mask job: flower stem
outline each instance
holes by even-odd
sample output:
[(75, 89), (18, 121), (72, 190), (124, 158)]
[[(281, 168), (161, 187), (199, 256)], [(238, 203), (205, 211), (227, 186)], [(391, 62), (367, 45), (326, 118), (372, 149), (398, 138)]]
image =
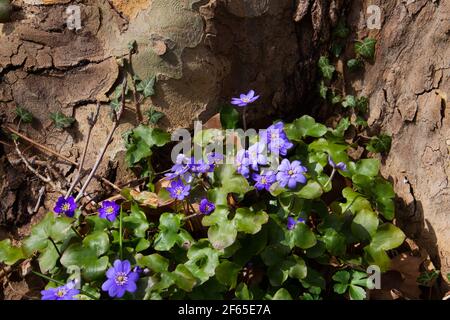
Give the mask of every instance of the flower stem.
[[(42, 278), (55, 283), (61, 286), (67, 285), (66, 284), (58, 280), (56, 280), (43, 274), (32, 270), (31, 272), (36, 275)], [(81, 293), (91, 298), (91, 299), (98, 300), (98, 298), (85, 291), (81, 289), (79, 289), (80, 293)]]
[(83, 239), (82, 235), (78, 232), (74, 226), (71, 226), (71, 228), (76, 234), (80, 239)]
[(62, 257), (61, 253), (58, 248), (56, 244), (52, 238), (50, 237), (48, 237), (48, 238), (55, 248), (59, 256), (60, 259)]
[(188, 220), (197, 216), (202, 215), (202, 213), (196, 213), (189, 215), (182, 218), (182, 220)]
[(119, 220), (119, 238), (120, 256), (121, 261), (123, 258), (123, 238), (122, 231), (123, 233), (122, 226), (122, 207), (120, 207)]
[(336, 170), (334, 167), (332, 173), (330, 177), (324, 186), (324, 188), (326, 188), (332, 180), (333, 179), (336, 172)]
[(246, 107), (244, 107), (243, 110), (243, 128), (245, 132), (247, 130), (246, 115)]

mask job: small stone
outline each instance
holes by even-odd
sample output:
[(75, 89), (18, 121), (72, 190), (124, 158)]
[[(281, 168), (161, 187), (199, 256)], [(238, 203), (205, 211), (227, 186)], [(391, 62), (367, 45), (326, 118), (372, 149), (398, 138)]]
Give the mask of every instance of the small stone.
[(153, 42), (153, 46), (152, 48), (155, 53), (159, 56), (161, 56), (165, 54), (167, 50), (167, 47), (164, 41), (160, 40), (156, 40)]

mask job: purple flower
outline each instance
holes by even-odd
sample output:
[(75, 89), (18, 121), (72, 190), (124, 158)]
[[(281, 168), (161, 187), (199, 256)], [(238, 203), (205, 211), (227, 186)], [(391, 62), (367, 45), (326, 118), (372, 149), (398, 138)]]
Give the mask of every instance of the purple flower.
[(345, 163), (344, 162), (340, 162), (337, 164), (333, 161), (331, 157), (329, 155), (328, 161), (329, 165), (335, 169), (337, 169), (343, 171), (347, 171), (347, 167)]
[(73, 297), (81, 292), (79, 290), (75, 289), (75, 281), (70, 281), (65, 285), (55, 288), (50, 288), (46, 290), (42, 290), (41, 292), (42, 296), (41, 300), (75, 300), (77, 299)]
[(179, 179), (171, 182), (171, 186), (166, 189), (170, 192), (171, 197), (178, 200), (184, 200), (189, 194), (189, 193), (191, 186), (189, 185), (184, 185), (182, 181)]
[(223, 154), (215, 152), (212, 152), (207, 155), (208, 162), (209, 164), (213, 164), (217, 165), (218, 164), (222, 164), (223, 162), (224, 157)]
[(136, 283), (139, 278), (138, 273), (131, 270), (131, 266), (129, 260), (119, 261), (121, 260), (116, 260), (111, 268), (106, 272), (107, 280), (103, 283), (102, 288), (103, 291), (107, 291), (110, 297), (115, 298), (113, 297), (122, 298), (126, 291), (131, 293), (135, 292), (137, 289)]
[(301, 218), (299, 218), (296, 220), (292, 217), (288, 217), (287, 222), (287, 229), (289, 230), (293, 230), (297, 224), (301, 223), (305, 223), (305, 219)]
[(204, 159), (199, 159), (197, 162), (193, 156), (191, 159), (191, 161), (189, 164), (190, 170), (194, 173), (205, 173), (214, 171), (214, 164), (208, 163), (203, 160)]
[(284, 156), (286, 155), (288, 150), (293, 147), (293, 143), (289, 141), (284, 131), (284, 122), (277, 122), (276, 124), (272, 125), (265, 130), (264, 129), (260, 135), (262, 141), (268, 144), (268, 148), (271, 152), (276, 154), (280, 154)]
[(250, 90), (247, 94), (241, 94), (239, 98), (232, 98), (231, 104), (236, 105), (240, 107), (244, 107), (251, 103), (252, 103), (257, 100), (260, 96), (255, 96), (255, 92), (254, 90)]
[(66, 199), (64, 196), (60, 196), (62, 197), (59, 197), (54, 208), (54, 212), (58, 214), (62, 214), (62, 213), (69, 217), (73, 217), (76, 209), (77, 209), (77, 205), (74, 198), (71, 196)]
[(261, 142), (259, 142), (249, 147), (248, 154), (249, 163), (252, 169), (256, 171), (258, 170), (258, 165), (266, 165), (267, 163), (267, 158), (265, 154), (265, 144)]
[(249, 172), (250, 174), (249, 166), (249, 162), (248, 153), (246, 150), (242, 149), (241, 150), (237, 152), (235, 159), (236, 171), (240, 174), (246, 178), (249, 178)]
[(268, 191), (273, 183), (276, 181), (276, 176), (274, 172), (272, 171), (268, 171), (261, 174), (261, 175), (254, 173), (252, 177), (255, 182), (256, 182), (255, 187), (258, 190), (262, 190), (264, 189)]
[(298, 183), (304, 184), (307, 180), (304, 174), (307, 170), (307, 168), (301, 165), (301, 161), (294, 161), (291, 163), (288, 159), (283, 159), (281, 163), (278, 168), (277, 179), (281, 187), (285, 187), (287, 185), (289, 189), (294, 189)]
[(200, 212), (205, 215), (208, 215), (215, 210), (215, 204), (209, 201), (205, 198), (201, 200), (199, 207)]
[(187, 163), (189, 159), (183, 154), (179, 154), (176, 159), (176, 160), (175, 164), (171, 167), (171, 172), (165, 174), (166, 177), (171, 180), (179, 177), (183, 177), (188, 184), (192, 181), (192, 177), (190, 173), (188, 173), (189, 167)]
[(99, 210), (99, 217), (104, 219), (108, 219), (110, 221), (114, 221), (116, 218), (119, 212), (120, 208), (120, 206), (113, 201), (107, 201), (107, 200), (102, 202), (101, 207)]

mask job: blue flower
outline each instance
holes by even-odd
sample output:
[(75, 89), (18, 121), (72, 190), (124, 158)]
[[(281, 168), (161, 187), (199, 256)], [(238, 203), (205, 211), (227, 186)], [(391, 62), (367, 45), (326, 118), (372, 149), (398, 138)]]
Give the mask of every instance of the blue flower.
[(65, 285), (55, 288), (50, 288), (46, 290), (42, 290), (41, 292), (42, 296), (41, 300), (75, 300), (77, 299), (73, 297), (81, 292), (79, 290), (75, 289), (75, 281), (70, 281)]
[(131, 293), (135, 292), (137, 289), (136, 283), (139, 278), (139, 274), (131, 270), (131, 266), (129, 260), (119, 261), (121, 260), (116, 260), (113, 265), (106, 273), (107, 279), (102, 285), (102, 290), (107, 291), (110, 297), (115, 298), (113, 297), (122, 298), (126, 291)]
[(255, 96), (255, 92), (254, 90), (250, 90), (247, 94), (241, 94), (239, 98), (232, 98), (231, 104), (236, 105), (240, 107), (244, 107), (251, 103), (252, 103), (257, 100), (260, 96), (259, 95)]
[(338, 169), (342, 171), (347, 171), (347, 167), (345, 163), (344, 162), (340, 162), (337, 164), (333, 161), (331, 157), (329, 155), (328, 161), (329, 165), (335, 169)]
[(279, 154), (286, 156), (289, 149), (293, 147), (293, 143), (289, 141), (284, 131), (284, 122), (277, 122), (276, 124), (272, 125), (265, 130), (262, 130), (262, 133), (260, 135), (262, 141), (268, 144), (268, 148), (272, 153)]
[(249, 163), (252, 169), (256, 171), (258, 170), (258, 165), (266, 165), (267, 163), (267, 158), (265, 152), (265, 144), (261, 142), (258, 142), (249, 147), (248, 151), (248, 155)]
[(184, 185), (182, 181), (179, 179), (171, 182), (171, 186), (166, 189), (170, 192), (171, 197), (178, 200), (183, 200), (186, 198), (185, 197), (189, 196), (189, 192), (191, 187), (190, 185)]
[(283, 159), (281, 163), (278, 168), (277, 179), (281, 187), (285, 187), (287, 185), (289, 189), (294, 189), (297, 185), (297, 183), (305, 184), (307, 180), (304, 174), (307, 172), (307, 168), (301, 165), (301, 161), (294, 161), (291, 163), (288, 159)]
[(205, 198), (200, 201), (199, 209), (202, 214), (207, 215), (208, 215), (215, 210), (215, 204), (209, 201)]
[(76, 209), (77, 209), (77, 205), (74, 198), (70, 196), (66, 199), (64, 196), (60, 196), (62, 197), (59, 197), (54, 208), (54, 212), (58, 214), (62, 214), (62, 213), (69, 217), (73, 217)]
[(196, 173), (200, 173), (200, 174), (214, 171), (214, 164), (205, 162), (203, 159), (199, 159), (197, 162), (194, 157), (192, 157), (190, 162), (189, 165), (191, 172)]
[(217, 165), (218, 164), (222, 164), (224, 159), (224, 155), (216, 152), (212, 152), (207, 155), (208, 163), (211, 164)]
[(108, 219), (110, 221), (114, 221), (116, 218), (119, 212), (120, 208), (120, 206), (113, 201), (107, 201), (107, 200), (102, 202), (101, 207), (99, 210), (99, 217), (104, 219)]
[(305, 219), (301, 218), (299, 218), (296, 220), (292, 217), (288, 217), (287, 222), (287, 229), (289, 230), (293, 230), (297, 224), (301, 223), (305, 223)]
[(249, 178), (250, 171), (249, 166), (249, 161), (248, 154), (247, 150), (242, 149), (237, 152), (235, 159), (236, 171), (240, 174), (246, 178)]
[(175, 179), (179, 177), (183, 177), (188, 184), (192, 181), (192, 177), (190, 173), (188, 172), (189, 168), (188, 161), (190, 160), (183, 154), (179, 154), (176, 159), (175, 163), (172, 167), (169, 173), (164, 174), (169, 180)]
[(261, 175), (254, 173), (252, 177), (255, 182), (256, 182), (255, 187), (258, 190), (262, 190), (264, 189), (268, 191), (273, 183), (276, 181), (276, 176), (274, 172), (272, 171), (266, 171), (268, 172), (263, 172)]

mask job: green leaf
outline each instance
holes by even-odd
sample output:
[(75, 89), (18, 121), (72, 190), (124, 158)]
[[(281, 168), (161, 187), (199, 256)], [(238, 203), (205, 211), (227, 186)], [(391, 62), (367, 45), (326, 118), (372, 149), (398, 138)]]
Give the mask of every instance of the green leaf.
[(67, 268), (74, 266), (77, 266), (84, 270), (82, 273), (86, 279), (91, 280), (95, 279), (99, 277), (104, 276), (104, 272), (106, 271), (108, 263), (108, 257), (104, 257), (98, 258), (96, 250), (90, 247), (86, 247), (79, 243), (76, 243), (69, 246), (64, 252), (61, 257), (60, 261), (63, 266)]
[(317, 242), (316, 236), (315, 235), (307, 225), (303, 223), (300, 223), (292, 230), (285, 231), (288, 233), (292, 233), (294, 241), (295, 246), (296, 246), (302, 249), (307, 249), (313, 247)]
[(365, 38), (364, 40), (360, 41), (358, 41), (355, 45), (355, 50), (356, 54), (370, 60), (373, 60), (375, 53), (375, 46), (377, 41), (375, 39), (371, 38)]
[[(56, 249), (53, 245), (49, 245), (45, 250), (43, 250), (39, 256), (38, 260), (39, 264), (39, 267), (42, 273), (46, 273), (52, 270), (56, 265), (59, 258), (59, 255)], [(57, 249), (60, 250), (60, 248)]]
[(362, 240), (366, 240), (370, 239), (376, 232), (378, 227), (379, 221), (377, 215), (372, 210), (364, 209), (357, 213), (355, 217), (352, 222), (351, 228), (352, 232), (358, 239)]
[(235, 242), (237, 234), (237, 230), (235, 224), (231, 221), (226, 220), (221, 222), (218, 224), (211, 226), (208, 230), (208, 238), (212, 245), (215, 249), (220, 250), (224, 249), (230, 246)]
[(345, 294), (349, 286), (348, 284), (342, 283), (335, 283), (333, 287), (334, 292), (335, 292), (339, 294)]
[(306, 115), (296, 120), (292, 123), (285, 126), (285, 132), (289, 139), (296, 141), (300, 141), (307, 136), (319, 138), (327, 133), (327, 127), (321, 124), (317, 123), (312, 117)]
[(390, 250), (396, 248), (402, 244), (405, 238), (405, 234), (397, 227), (390, 223), (385, 223), (378, 227), (377, 231), (374, 235), (369, 246), (375, 250)]
[(351, 59), (347, 61), (347, 66), (351, 71), (355, 71), (361, 68), (363, 65), (361, 61), (362, 60), (356, 59)]
[(11, 241), (8, 239), (4, 239), (6, 240), (0, 241), (0, 263), (4, 263), (8, 265), (12, 265), (16, 263), (18, 261), (25, 258), (25, 256), (22, 250), (22, 248), (13, 246), (11, 245)]
[(131, 231), (136, 237), (141, 238), (146, 238), (146, 232), (149, 228), (149, 224), (147, 218), (145, 214), (139, 207), (135, 202), (131, 206), (131, 211), (129, 216), (123, 217), (123, 226)]
[(236, 214), (234, 220), (238, 231), (250, 234), (254, 234), (258, 233), (261, 229), (263, 224), (267, 223), (269, 218), (266, 212), (260, 211), (254, 212), (247, 208), (240, 208), (236, 210)]
[(109, 249), (110, 244), (108, 234), (102, 231), (96, 231), (91, 234), (87, 235), (83, 240), (83, 246), (87, 247), (88, 248), (93, 249), (97, 256), (100, 256), (106, 253)]
[(238, 275), (241, 269), (242, 268), (238, 265), (234, 263), (227, 260), (225, 260), (219, 265), (217, 267), (215, 271), (216, 277), (219, 282), (225, 285), (229, 288), (231, 289), (236, 287)]
[(149, 123), (155, 125), (165, 116), (164, 113), (160, 112), (156, 110), (153, 107), (145, 111), (145, 115), (147, 116)]
[(362, 96), (358, 98), (357, 99), (356, 104), (356, 108), (360, 114), (364, 114), (367, 113), (368, 110), (369, 100), (367, 97), (363, 96)]
[(70, 127), (75, 121), (76, 120), (72, 117), (67, 116), (60, 112), (56, 112), (54, 113), (50, 113), (50, 118), (53, 122), (56, 128), (62, 129)]
[(334, 136), (339, 137), (344, 137), (345, 133), (351, 125), (351, 123), (348, 117), (345, 117), (341, 119), (336, 128), (332, 131)]
[(169, 260), (164, 257), (160, 255), (155, 253), (147, 256), (144, 256), (140, 254), (136, 255), (136, 260), (137, 264), (141, 267), (146, 267), (156, 273), (161, 273), (168, 270), (169, 264)]
[(333, 42), (331, 46), (331, 52), (337, 59), (340, 56), (344, 48), (344, 45), (342, 43), (338, 42)]
[(239, 121), (240, 117), (239, 113), (236, 109), (231, 106), (227, 105), (223, 106), (220, 112), (220, 118), (223, 130), (224, 129), (236, 129), (238, 126)]
[(225, 164), (220, 166), (215, 170), (214, 175), (214, 179), (215, 183), (219, 186), (221, 192), (228, 193), (235, 193), (242, 196), (249, 191), (253, 189), (249, 184), (247, 180), (241, 175), (236, 173), (236, 170), (234, 166), (230, 164)]
[(342, 106), (345, 108), (351, 107), (349, 108), (355, 108), (356, 106), (356, 98), (352, 95), (347, 95), (342, 103)]
[(339, 95), (335, 95), (334, 91), (332, 94), (331, 102), (333, 105), (342, 102), (342, 97)]
[(338, 37), (343, 39), (347, 38), (350, 33), (350, 29), (346, 26), (344, 21), (342, 20), (340, 20), (337, 24), (333, 31), (333, 36)]
[(328, 88), (325, 84), (323, 80), (322, 80), (319, 85), (319, 93), (320, 97), (323, 97), (321, 98), (326, 99), (328, 90)]
[(381, 135), (376, 137), (372, 137), (371, 139), (366, 146), (366, 148), (369, 152), (380, 153), (386, 153), (390, 151), (392, 140), (391, 136), (385, 134), (381, 134)]
[(321, 72), (323, 77), (328, 80), (332, 80), (331, 79), (335, 70), (335, 67), (331, 65), (328, 58), (324, 56), (321, 56), (318, 62), (318, 66)]
[(148, 127), (148, 126), (141, 125), (133, 130), (132, 134), (134, 138), (142, 140), (147, 144), (149, 148), (156, 146), (160, 147), (171, 141), (171, 137), (170, 134), (160, 129)]
[(381, 272), (385, 272), (389, 270), (390, 266), (390, 259), (386, 252), (383, 250), (379, 250), (381, 249), (376, 250), (369, 245), (364, 248), (365, 256), (364, 254), (365, 259), (369, 265), (375, 265), (379, 267), (381, 271)]
[(135, 248), (136, 252), (140, 252), (145, 250), (149, 248), (151, 244), (151, 242), (150, 241), (144, 238), (140, 238), (138, 243)]
[(174, 271), (170, 273), (170, 275), (174, 282), (176, 286), (187, 292), (191, 292), (197, 283), (197, 281), (191, 272), (188, 268), (188, 267), (182, 264), (179, 264)]
[(349, 166), (349, 169), (354, 173), (370, 177), (374, 177), (378, 175), (381, 165), (381, 164), (380, 160), (376, 159), (362, 159), (357, 162), (355, 166)]
[(366, 293), (364, 289), (358, 286), (352, 285), (350, 285), (349, 288), (349, 295), (351, 300), (364, 300), (366, 297)]
[(32, 113), (25, 109), (19, 106), (17, 106), (15, 110), (15, 113), (16, 115), (22, 123), (30, 123), (33, 121), (33, 117)]
[(126, 155), (125, 158), (128, 165), (130, 167), (139, 162), (143, 159), (150, 157), (152, 155), (152, 151), (149, 147), (144, 141), (140, 140), (136, 142), (127, 147)]
[(285, 288), (282, 288), (278, 290), (272, 298), (272, 300), (292, 300), (292, 296), (290, 294)]
[(136, 86), (137, 91), (142, 93), (144, 96), (146, 98), (154, 95), (155, 93), (154, 87), (156, 82), (156, 76), (152, 76), (147, 79), (140, 81)]
[(160, 231), (157, 235), (154, 242), (154, 246), (155, 250), (162, 251), (167, 251), (171, 249), (176, 243), (178, 239), (178, 233), (181, 223), (181, 216), (169, 213), (163, 213), (160, 217), (160, 223), (158, 227)]
[(299, 198), (307, 199), (311, 200), (319, 198), (323, 193), (322, 187), (321, 186), (318, 182), (311, 180), (309, 180), (305, 186), (299, 191), (295, 193)]
[(332, 228), (327, 228), (321, 240), (324, 242), (327, 249), (332, 255), (337, 256), (341, 256), (345, 254), (346, 250), (346, 237)]
[(55, 213), (48, 213), (41, 222), (32, 227), (30, 236), (25, 239), (22, 247), (25, 255), (29, 256), (33, 255), (36, 251), (42, 251), (48, 246), (49, 242), (48, 238), (49, 238), (51, 230), (51, 226), (55, 223)]
[(253, 295), (245, 283), (240, 283), (237, 288), (235, 292), (235, 295), (238, 300), (251, 300), (253, 299)]
[(189, 260), (184, 264), (189, 270), (196, 278), (200, 280), (200, 284), (204, 283), (211, 277), (215, 275), (215, 270), (219, 264), (219, 253), (214, 249), (206, 246), (208, 241), (197, 242), (199, 243), (193, 245), (189, 250), (187, 254)]
[(266, 266), (274, 266), (281, 263), (283, 261), (290, 251), (290, 248), (284, 245), (277, 243), (279, 244), (274, 244), (266, 247), (261, 254), (261, 257), (263, 261)]
[(343, 270), (335, 273), (332, 277), (332, 279), (340, 283), (345, 284), (349, 284), (350, 278), (350, 273), (347, 271)]
[(290, 259), (293, 259), (294, 265), (290, 267), (289, 272), (289, 277), (299, 279), (299, 280), (304, 279), (307, 275), (307, 267), (305, 261), (300, 257), (296, 255), (292, 255)]

